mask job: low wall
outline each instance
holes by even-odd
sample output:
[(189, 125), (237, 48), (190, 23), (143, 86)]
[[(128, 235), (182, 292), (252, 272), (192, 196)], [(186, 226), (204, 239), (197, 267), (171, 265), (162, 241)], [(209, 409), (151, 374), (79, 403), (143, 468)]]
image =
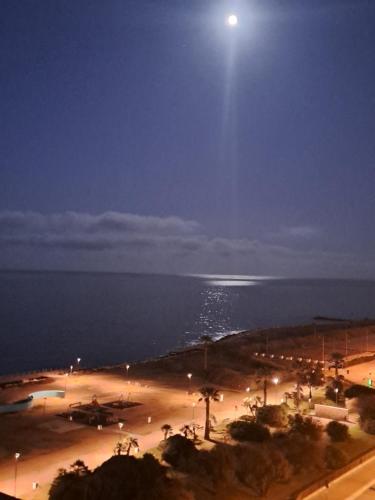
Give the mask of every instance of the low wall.
[(61, 390), (45, 390), (43, 391), (37, 391), (32, 393), (25, 399), (8, 404), (0, 405), (0, 414), (20, 412), (30, 408), (32, 405), (34, 400), (48, 398), (56, 397), (63, 398), (65, 397), (65, 391)]
[(314, 407), (316, 417), (327, 418), (333, 420), (338, 420), (346, 421), (348, 416), (348, 409), (340, 407), (319, 404), (315, 404)]

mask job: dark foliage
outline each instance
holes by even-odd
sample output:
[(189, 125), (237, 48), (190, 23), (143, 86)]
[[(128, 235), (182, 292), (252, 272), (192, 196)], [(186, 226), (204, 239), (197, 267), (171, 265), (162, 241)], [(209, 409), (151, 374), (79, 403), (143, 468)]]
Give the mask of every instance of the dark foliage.
[(261, 424), (266, 425), (273, 427), (283, 427), (287, 425), (288, 421), (288, 407), (285, 403), (281, 405), (270, 405), (264, 406), (259, 408), (257, 412), (257, 422)]
[(332, 445), (328, 445), (325, 450), (324, 458), (325, 464), (328, 469), (338, 469), (344, 466), (348, 461), (348, 457), (343, 451), (336, 447)]
[(349, 435), (348, 426), (339, 422), (333, 420), (333, 421), (329, 422), (326, 427), (326, 431), (329, 436), (333, 442), (340, 442), (345, 441), (349, 439)]
[(319, 469), (322, 465), (322, 457), (320, 448), (317, 442), (311, 440), (304, 435), (298, 432), (293, 433), (284, 433), (286, 434), (279, 433), (277, 437), (272, 441), (284, 456), (293, 468), (294, 472), (298, 473), (303, 470)]
[(229, 433), (232, 438), (238, 441), (242, 441), (263, 442), (269, 440), (271, 436), (269, 429), (265, 426), (261, 424), (254, 422), (250, 422), (241, 420), (237, 420), (228, 424), (227, 428)]
[(300, 434), (304, 436), (307, 440), (317, 441), (321, 439), (322, 433), (322, 427), (319, 422), (315, 422), (311, 417), (304, 417), (299, 414), (294, 415), (296, 416), (288, 416), (290, 429), (289, 434)]
[(177, 468), (185, 468), (188, 463), (193, 460), (197, 457), (198, 451), (195, 446), (193, 442), (182, 435), (177, 434), (168, 438), (165, 443), (165, 447), (162, 453), (162, 459), (169, 464)]
[(355, 384), (345, 390), (344, 393), (345, 397), (349, 399), (356, 398), (363, 396), (367, 396), (375, 395), (375, 389), (372, 388), (367, 386), (356, 384)]
[(56, 478), (51, 488), (49, 495), (50, 500), (81, 500), (85, 499), (96, 500), (168, 500), (172, 498), (186, 498), (184, 492), (178, 484), (168, 478), (166, 474), (167, 469), (160, 464), (152, 455), (146, 454), (140, 459), (130, 456), (119, 455), (111, 457), (93, 472), (70, 479), (69, 484), (65, 482), (64, 475)]

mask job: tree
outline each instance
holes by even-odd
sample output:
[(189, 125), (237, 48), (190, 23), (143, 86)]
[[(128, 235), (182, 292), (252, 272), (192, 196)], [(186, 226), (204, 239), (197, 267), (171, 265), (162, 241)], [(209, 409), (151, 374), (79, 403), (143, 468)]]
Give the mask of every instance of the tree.
[(250, 397), (245, 398), (243, 401), (242, 405), (249, 413), (251, 416), (256, 417), (258, 409), (260, 408), (262, 404), (262, 400), (260, 396), (256, 396), (254, 399)]
[(138, 441), (137, 439), (131, 436), (129, 436), (125, 441), (124, 446), (126, 455), (129, 456), (132, 448), (136, 449), (134, 450), (139, 450), (139, 446)]
[(327, 424), (326, 428), (326, 432), (333, 442), (338, 442), (345, 441), (349, 439), (349, 433), (348, 426), (339, 422), (332, 420)]
[(115, 446), (114, 451), (114, 455), (121, 455), (126, 454), (127, 449), (127, 445), (122, 441), (118, 441)]
[(273, 427), (283, 427), (287, 425), (288, 421), (288, 407), (285, 403), (281, 405), (270, 405), (264, 406), (258, 409), (257, 416), (257, 422), (266, 425)]
[(335, 352), (331, 354), (331, 358), (329, 360), (329, 370), (334, 367), (335, 373), (335, 377), (337, 380), (339, 375), (338, 370), (344, 367), (344, 357), (341, 353)]
[(201, 396), (199, 400), (200, 401), (204, 400), (206, 409), (205, 416), (205, 424), (204, 439), (209, 440), (210, 436), (210, 401), (217, 402), (219, 401), (219, 392), (213, 387), (206, 386), (201, 388), (200, 391)]
[(162, 459), (174, 467), (184, 469), (186, 468), (187, 464), (196, 459), (198, 452), (193, 442), (182, 435), (177, 434), (168, 438), (166, 441), (165, 447), (162, 453)]
[(204, 370), (206, 374), (208, 370), (208, 346), (213, 342), (211, 336), (206, 334), (200, 337), (200, 339), (203, 343), (204, 349)]
[(86, 496), (82, 496), (80, 500), (170, 500), (171, 498), (186, 499), (186, 496), (176, 482), (168, 478), (167, 473), (167, 468), (161, 465), (153, 455), (147, 453), (141, 458), (137, 458), (133, 456), (114, 456), (105, 462), (94, 471), (89, 481)]
[(344, 391), (344, 396), (349, 399), (356, 398), (363, 396), (370, 395), (368, 396), (375, 395), (375, 391), (373, 388), (366, 386), (358, 384), (354, 384), (348, 388)]
[(184, 436), (186, 438), (190, 437), (188, 436), (193, 436), (193, 432), (191, 428), (188, 424), (186, 424), (181, 427), (183, 428), (180, 428), (180, 431)]
[(375, 434), (375, 399), (371, 396), (362, 396), (357, 399), (357, 406), (358, 412), (360, 416), (360, 425), (362, 429), (366, 432), (370, 434)]
[(53, 481), (49, 493), (49, 500), (80, 500), (85, 497), (88, 482), (91, 472), (82, 460), (76, 460), (69, 468), (69, 470), (63, 468), (58, 470), (58, 475)]
[(322, 456), (319, 444), (315, 441), (312, 441), (303, 434), (299, 432), (289, 433), (277, 433), (277, 436), (272, 441), (283, 454), (293, 468), (295, 473), (301, 472), (299, 471), (320, 468), (322, 464)]
[(258, 379), (256, 380), (257, 384), (262, 383), (263, 389), (263, 405), (265, 406), (267, 405), (268, 385), (268, 379), (271, 377), (272, 373), (271, 369), (268, 366), (264, 365), (262, 367), (258, 368), (257, 373)]
[(320, 423), (315, 421), (310, 417), (302, 417), (298, 412), (295, 416), (290, 415), (288, 416), (289, 424), (290, 429), (289, 434), (299, 434), (303, 435), (307, 439), (313, 441), (317, 441), (321, 439), (322, 433), (322, 427)]
[(325, 451), (324, 458), (325, 464), (328, 469), (338, 469), (344, 466), (348, 461), (348, 457), (343, 451), (336, 447), (332, 445), (327, 445)]
[(166, 440), (173, 432), (172, 426), (168, 424), (164, 424), (161, 428), (162, 431), (164, 436), (164, 440)]
[(271, 436), (269, 429), (265, 426), (259, 423), (240, 420), (236, 420), (227, 425), (227, 429), (229, 433), (232, 438), (238, 441), (242, 441), (263, 442), (269, 440)]

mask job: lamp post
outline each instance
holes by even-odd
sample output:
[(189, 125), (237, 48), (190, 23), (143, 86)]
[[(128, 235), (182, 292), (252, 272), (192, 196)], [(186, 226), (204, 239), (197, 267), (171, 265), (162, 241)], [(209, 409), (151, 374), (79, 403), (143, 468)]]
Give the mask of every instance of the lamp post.
[(189, 394), (191, 394), (191, 383), (192, 373), (188, 373), (187, 375), (189, 382)]
[(334, 391), (336, 395), (336, 406), (338, 403), (338, 393), (339, 389), (336, 387), (334, 390)]
[(18, 461), (21, 455), (19, 452), (16, 452), (14, 455), (14, 460), (15, 458), (14, 464), (15, 468), (14, 469), (14, 495), (16, 498), (17, 484), (17, 469)]
[(70, 374), (72, 374), (73, 370), (73, 365), (70, 365)]
[(65, 391), (65, 396), (66, 398), (67, 388), (67, 378), (69, 374), (68, 372), (64, 374), (65, 378), (65, 386), (64, 393)]
[(80, 359), (80, 357), (77, 357), (77, 370), (81, 369), (80, 368), (81, 357)]
[[(276, 388), (279, 382), (279, 378), (277, 377), (273, 377), (272, 381), (274, 384)], [(277, 399), (277, 393), (276, 395), (276, 401)]]
[(194, 401), (192, 404), (192, 419), (194, 423), (195, 417), (195, 410), (196, 404)]
[(127, 375), (127, 379), (129, 383), (129, 371), (130, 365), (128, 364), (126, 364)]

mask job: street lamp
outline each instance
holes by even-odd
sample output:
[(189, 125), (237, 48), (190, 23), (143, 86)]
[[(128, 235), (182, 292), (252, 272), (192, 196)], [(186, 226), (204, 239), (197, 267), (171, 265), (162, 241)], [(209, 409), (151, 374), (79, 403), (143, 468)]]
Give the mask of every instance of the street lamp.
[(336, 387), (334, 390), (334, 391), (336, 395), (336, 406), (338, 403), (338, 393), (339, 389)]
[(73, 365), (70, 365), (70, 372), (72, 375), (73, 369)]
[(250, 391), (250, 387), (247, 387), (246, 390), (247, 393), (251, 392)]
[(80, 368), (81, 357), (80, 359), (80, 357), (77, 357), (77, 370), (81, 369)]
[(18, 461), (21, 455), (21, 453), (17, 452), (14, 455), (15, 462), (14, 463), (15, 467), (14, 472), (14, 496), (16, 497), (17, 479), (17, 467)]
[(195, 418), (195, 410), (196, 404), (194, 401), (192, 404), (192, 419), (194, 422)]
[(189, 395), (191, 392), (191, 383), (192, 373), (188, 373), (187, 376), (189, 380)]
[(129, 380), (129, 371), (130, 365), (128, 364), (126, 364), (127, 376), (128, 382)]

